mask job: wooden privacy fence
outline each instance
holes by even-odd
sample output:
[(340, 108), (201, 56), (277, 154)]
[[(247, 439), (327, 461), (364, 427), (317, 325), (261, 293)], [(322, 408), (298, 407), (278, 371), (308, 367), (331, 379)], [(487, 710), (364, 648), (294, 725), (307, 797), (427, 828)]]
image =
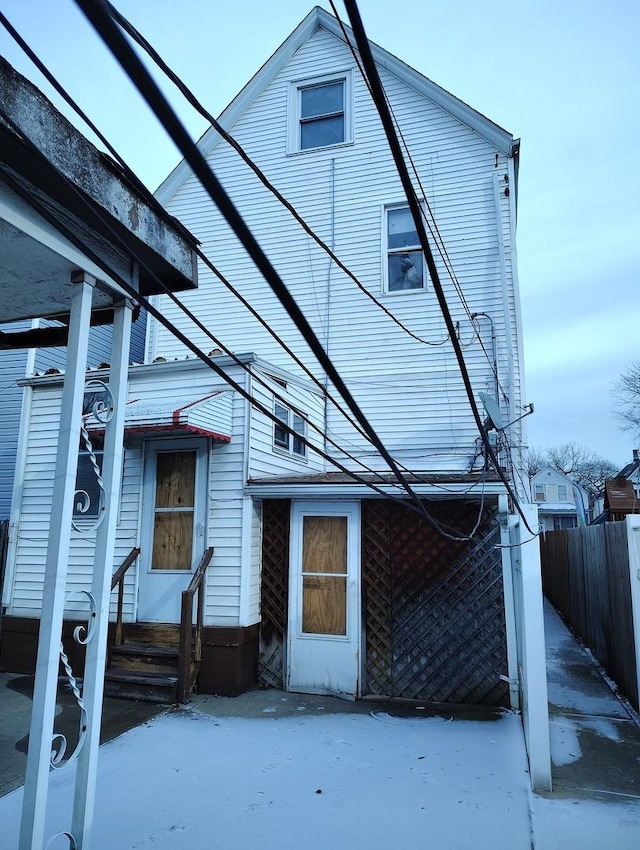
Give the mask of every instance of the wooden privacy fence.
[(635, 558), (634, 541), (630, 539), (633, 524), (624, 521), (578, 528), (547, 532), (540, 537), (543, 584), (544, 593), (617, 684), (622, 694), (638, 709), (637, 637), (640, 624), (634, 624), (632, 596), (632, 583), (637, 577), (629, 558)]

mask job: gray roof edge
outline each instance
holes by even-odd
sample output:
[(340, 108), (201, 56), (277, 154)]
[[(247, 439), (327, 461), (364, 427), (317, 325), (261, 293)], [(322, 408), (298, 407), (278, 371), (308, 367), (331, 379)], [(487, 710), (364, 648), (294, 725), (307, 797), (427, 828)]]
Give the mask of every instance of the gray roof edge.
[[(474, 131), (506, 156), (512, 156), (519, 143), (511, 134), (404, 62), (375, 43), (370, 42), (375, 62)], [(339, 23), (335, 17), (317, 5), (311, 11), (254, 75), (218, 117), (218, 121), (228, 132), (253, 101), (262, 93), (295, 53), (318, 28), (322, 27), (342, 41), (344, 37)], [(178, 190), (191, 174), (191, 170), (184, 158), (170, 173), (155, 191), (156, 199), (165, 204)], [(206, 158), (222, 139), (213, 127), (208, 127), (198, 142), (199, 150)], [(352, 36), (351, 27), (344, 25), (348, 35)]]
[[(0, 56), (0, 104), (18, 128), (23, 139), (27, 140), (39, 150), (49, 163), (75, 185), (86, 196), (189, 281), (193, 281), (193, 250), (198, 241), (152, 197), (146, 200), (127, 178), (120, 166), (97, 148), (61, 114), (41, 91)], [(6, 125), (8, 131), (15, 134), (14, 130)]]

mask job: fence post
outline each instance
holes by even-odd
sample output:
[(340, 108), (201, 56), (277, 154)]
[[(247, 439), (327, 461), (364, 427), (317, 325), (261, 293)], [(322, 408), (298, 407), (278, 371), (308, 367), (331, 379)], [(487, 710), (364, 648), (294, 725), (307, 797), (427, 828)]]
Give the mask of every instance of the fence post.
[(633, 634), (635, 651), (637, 694), (637, 704), (640, 705), (640, 515), (628, 515), (626, 518), (628, 550), (628, 559), (630, 574), (631, 602), (632, 612)]

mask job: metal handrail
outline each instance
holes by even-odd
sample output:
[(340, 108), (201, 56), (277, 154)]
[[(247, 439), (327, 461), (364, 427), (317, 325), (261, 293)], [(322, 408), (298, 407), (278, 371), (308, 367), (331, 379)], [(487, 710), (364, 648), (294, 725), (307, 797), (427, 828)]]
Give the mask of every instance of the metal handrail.
[(112, 577), (111, 584), (111, 591), (118, 585), (118, 596), (115, 641), (115, 646), (119, 646), (122, 644), (123, 622), (122, 618), (123, 614), (124, 583), (125, 575), (130, 566), (135, 562), (140, 553), (140, 549), (136, 547), (129, 554), (115, 572)]
[[(178, 684), (177, 699), (179, 704), (187, 702), (192, 683), (191, 676), (192, 644), (194, 644), (193, 661), (200, 663), (202, 656), (202, 634), (204, 603), (204, 576), (213, 556), (214, 548), (210, 547), (204, 553), (186, 590), (182, 591), (181, 608), (180, 636), (178, 671)], [(193, 599), (197, 592), (195, 634), (195, 642), (193, 631)]]

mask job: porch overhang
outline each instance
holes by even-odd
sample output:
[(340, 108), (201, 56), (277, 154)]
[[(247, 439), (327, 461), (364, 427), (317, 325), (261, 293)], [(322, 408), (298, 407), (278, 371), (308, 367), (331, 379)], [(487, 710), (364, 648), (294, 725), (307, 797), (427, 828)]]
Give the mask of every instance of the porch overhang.
[[(404, 497), (406, 493), (393, 475), (382, 473), (378, 475), (354, 473), (357, 479), (344, 472), (299, 476), (283, 476), (249, 480), (245, 486), (245, 493), (255, 498), (305, 498), (336, 499), (360, 497), (376, 498), (384, 495)], [(458, 473), (439, 474), (409, 474), (405, 476), (412, 489), (419, 496), (432, 499), (470, 498), (474, 500), (483, 497), (500, 496), (506, 494), (506, 488), (500, 479), (492, 474), (487, 475)], [(378, 490), (372, 490), (373, 484)]]
[[(125, 406), (124, 433), (147, 433), (170, 432), (175, 434), (186, 433), (206, 436), (225, 443), (231, 442), (232, 428), (232, 391), (217, 391), (204, 396), (183, 396), (164, 399), (138, 399), (129, 401)], [(98, 433), (105, 428), (99, 418), (92, 414), (87, 421), (87, 427), (90, 432)]]

